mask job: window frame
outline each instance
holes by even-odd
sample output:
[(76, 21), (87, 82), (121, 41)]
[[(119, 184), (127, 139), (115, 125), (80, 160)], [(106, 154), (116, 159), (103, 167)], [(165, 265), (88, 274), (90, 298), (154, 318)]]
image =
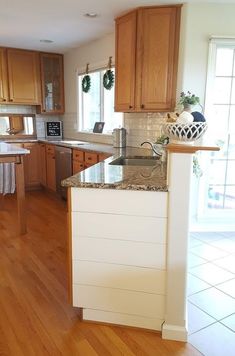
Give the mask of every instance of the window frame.
[[(83, 92), (81, 88), (81, 82), (80, 78), (85, 75), (85, 70), (77, 72), (77, 132), (79, 133), (93, 135), (112, 136), (112, 130), (108, 131), (104, 131), (103, 133), (93, 133), (93, 129), (92, 127), (89, 131), (84, 129), (85, 125), (84, 118), (84, 105), (80, 104), (83, 102), (83, 96), (87, 94)], [(104, 90), (106, 90), (103, 86), (103, 76), (102, 72), (106, 71), (107, 69), (107, 64), (105, 65), (95, 67), (90, 70), (89, 69), (89, 74), (96, 73), (94, 72), (99, 72), (100, 74), (100, 122), (104, 122)], [(123, 126), (124, 122), (124, 116), (122, 112), (122, 117), (121, 122), (119, 125)], [(111, 69), (115, 69), (114, 63), (111, 67)], [(115, 89), (115, 82), (114, 84), (114, 91)], [(114, 95), (115, 97), (115, 92)], [(105, 130), (105, 125), (104, 128)]]
[[(209, 169), (210, 161), (213, 160), (213, 153), (208, 153), (208, 155), (201, 156), (202, 163), (204, 167), (205, 174), (201, 177), (199, 184), (199, 196), (197, 213), (198, 221), (201, 222), (205, 222), (212, 221), (216, 219), (221, 222), (231, 223), (231, 219), (234, 215), (234, 209), (229, 209), (224, 207), (216, 209), (214, 208), (209, 209), (207, 206), (208, 198), (207, 198), (209, 183), (209, 179), (207, 171)], [(235, 38), (223, 38), (211, 37), (209, 45), (207, 75), (205, 98), (205, 116), (209, 118), (211, 117), (211, 109), (215, 104), (213, 98), (213, 92), (212, 88), (216, 74), (215, 70), (216, 68), (217, 49), (222, 47), (227, 48), (231, 48), (235, 51)], [(231, 184), (227, 184), (227, 168), (226, 168), (224, 180), (224, 195), (226, 187)], [(227, 164), (231, 159), (227, 156), (223, 159)], [(228, 105), (230, 110), (232, 104), (230, 99), (229, 103), (220, 105)], [(235, 80), (233, 72), (231, 76), (232, 80)], [(218, 159), (214, 159), (218, 161), (221, 159), (217, 158)], [(234, 57), (233, 59), (233, 67), (234, 65)], [(227, 131), (229, 133), (229, 127)], [(228, 115), (230, 115), (229, 111)], [(210, 126), (210, 119), (209, 124)]]

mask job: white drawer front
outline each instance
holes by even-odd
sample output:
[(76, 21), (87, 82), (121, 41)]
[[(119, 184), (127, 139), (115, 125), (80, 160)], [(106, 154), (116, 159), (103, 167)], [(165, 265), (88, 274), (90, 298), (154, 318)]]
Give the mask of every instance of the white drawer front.
[(165, 293), (165, 271), (156, 270), (156, 269), (111, 264), (82, 261), (73, 261), (73, 283), (78, 284), (90, 285), (97, 286), (115, 288), (139, 291), (164, 295)]
[(102, 213), (130, 215), (144, 216), (167, 217), (167, 192), (134, 191), (130, 190), (100, 189), (78, 188), (72, 188), (72, 211), (97, 212)]
[(159, 318), (163, 319), (165, 312), (164, 296), (152, 294), (129, 291), (117, 289), (106, 288), (91, 286), (77, 285), (73, 285), (73, 298), (74, 306), (91, 309), (101, 310), (115, 312), (120, 313), (124, 313), (148, 317), (152, 317)]
[(152, 318), (148, 318), (140, 316), (125, 314), (109, 312), (99, 310), (83, 309), (83, 320), (89, 320), (103, 322), (129, 326), (149, 329), (156, 330), (161, 330), (161, 326), (164, 320), (162, 319)]
[(165, 269), (166, 255), (166, 245), (162, 244), (157, 244), (137, 242), (117, 240), (102, 239), (79, 237), (73, 236), (73, 259), (119, 264), (160, 269)]
[(165, 218), (146, 217), (138, 216), (117, 215), (107, 214), (89, 213), (79, 212), (72, 212), (72, 234), (75, 235), (99, 238), (126, 240), (159, 243), (166, 243), (166, 231), (167, 219)]

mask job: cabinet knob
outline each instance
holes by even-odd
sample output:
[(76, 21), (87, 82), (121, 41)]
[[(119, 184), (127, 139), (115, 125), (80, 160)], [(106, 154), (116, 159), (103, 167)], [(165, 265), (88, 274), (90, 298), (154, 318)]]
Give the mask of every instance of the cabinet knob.
[(144, 109), (145, 105), (144, 107), (144, 104), (141, 104), (141, 109)]
[(11, 102), (13, 102), (13, 99), (8, 100)]
[(2, 101), (5, 102), (6, 102), (6, 99), (3, 98)]
[(129, 109), (132, 109), (134, 107), (131, 105), (129, 105)]

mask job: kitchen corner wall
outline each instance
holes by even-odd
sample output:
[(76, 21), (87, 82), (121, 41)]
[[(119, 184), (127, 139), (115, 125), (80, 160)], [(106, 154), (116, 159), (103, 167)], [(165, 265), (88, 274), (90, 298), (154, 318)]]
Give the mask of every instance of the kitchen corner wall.
[[(177, 99), (179, 99), (180, 92), (189, 90), (198, 95), (202, 104), (204, 103), (207, 70), (209, 38), (213, 35), (224, 36), (231, 36), (235, 37), (235, 27), (234, 22), (235, 4), (224, 4), (206, 3), (194, 4), (184, 4), (182, 8), (179, 53), (179, 60), (177, 82)], [(65, 68), (65, 102), (66, 112), (63, 119), (65, 136), (68, 137), (107, 143), (112, 143), (112, 137), (105, 135), (86, 135), (77, 132), (77, 72), (85, 69), (86, 63), (90, 63), (90, 66), (94, 68), (97, 63), (107, 64), (109, 56), (113, 56), (114, 61), (115, 45), (115, 41), (114, 32), (102, 38), (72, 50), (65, 54), (64, 58)], [(127, 141), (128, 145), (135, 146), (139, 146), (139, 143), (147, 139), (154, 140), (160, 133), (160, 123), (165, 114), (149, 114), (124, 114), (124, 125), (128, 132)]]

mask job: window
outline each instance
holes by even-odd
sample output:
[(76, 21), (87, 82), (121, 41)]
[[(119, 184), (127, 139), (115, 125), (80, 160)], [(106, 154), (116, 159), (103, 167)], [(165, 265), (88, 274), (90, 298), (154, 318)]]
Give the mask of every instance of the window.
[(112, 133), (113, 128), (117, 127), (122, 126), (123, 114), (114, 112), (114, 87), (110, 90), (106, 90), (103, 86), (103, 76), (106, 70), (107, 69), (93, 72), (94, 73), (89, 73), (91, 80), (91, 87), (88, 93), (82, 92), (82, 80), (85, 75), (79, 75), (78, 80), (79, 106), (79, 131), (83, 131), (92, 132), (94, 127), (95, 122), (105, 122), (103, 133)]
[(222, 146), (220, 152), (211, 152), (209, 162), (205, 169), (206, 174), (204, 174), (200, 184), (201, 191), (199, 209), (201, 216), (210, 217), (229, 218), (229, 216), (234, 216), (235, 202), (235, 181), (234, 177), (235, 171), (235, 40), (212, 39), (210, 45), (210, 54), (208, 70), (208, 75), (205, 106), (210, 135)]

